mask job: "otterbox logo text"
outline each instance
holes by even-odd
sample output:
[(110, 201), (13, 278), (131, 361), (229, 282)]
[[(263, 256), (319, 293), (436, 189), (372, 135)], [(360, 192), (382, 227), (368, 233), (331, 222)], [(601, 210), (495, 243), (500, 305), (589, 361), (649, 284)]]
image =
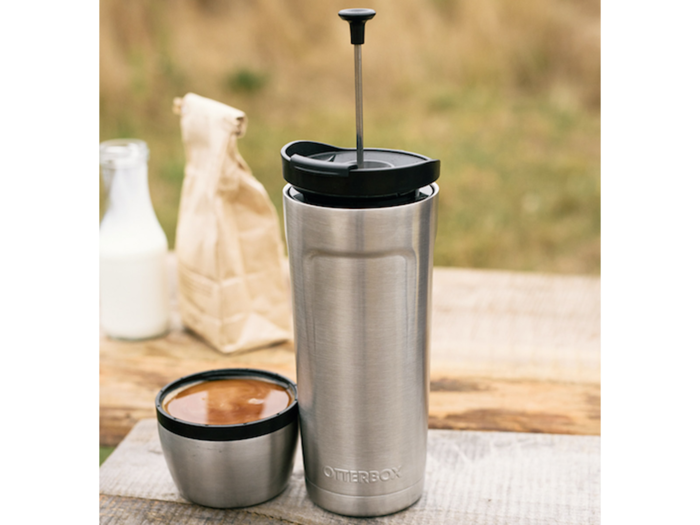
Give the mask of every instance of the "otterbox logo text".
[(390, 468), (379, 471), (375, 470), (363, 471), (365, 470), (350, 470), (337, 468), (333, 468), (329, 466), (325, 466), (323, 472), (326, 477), (333, 478), (339, 481), (354, 483), (372, 483), (380, 481), (389, 481), (400, 477), (401, 466), (394, 468)]

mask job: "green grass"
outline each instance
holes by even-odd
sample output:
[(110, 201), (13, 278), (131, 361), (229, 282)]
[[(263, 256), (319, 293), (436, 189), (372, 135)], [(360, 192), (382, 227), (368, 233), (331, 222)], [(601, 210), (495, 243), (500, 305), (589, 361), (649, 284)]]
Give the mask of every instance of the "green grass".
[(104, 462), (109, 456), (114, 451), (115, 447), (104, 447), (100, 446), (100, 464), (101, 466)]
[[(418, 152), (441, 160), (439, 222), (435, 253), (435, 265), (584, 274), (600, 273), (600, 118), (597, 112), (560, 107), (543, 97), (518, 95), (509, 97), (482, 91), (443, 88), (434, 92), (413, 92), (394, 104), (378, 104), (369, 99), (365, 103), (365, 143), (367, 147), (387, 147)], [(282, 116), (267, 108), (264, 97), (256, 95), (231, 95), (221, 100), (249, 113), (248, 134), (239, 141), (240, 152), (267, 190), (281, 217), (283, 182), (278, 151), (290, 140), (306, 139), (353, 147), (354, 135), (354, 114), (351, 100), (342, 108), (324, 106), (323, 102), (286, 110)], [(152, 200), (157, 214), (172, 247), (174, 243), (177, 213), (185, 163), (178, 118), (170, 112), (171, 97), (163, 96), (163, 105), (150, 115), (127, 111), (118, 118), (102, 117), (101, 140), (132, 135), (146, 140), (151, 150), (149, 170)]]
[[(450, 0), (408, 0), (400, 5), (369, 1), (379, 10), (363, 53), (365, 146), (412, 150), (441, 160), (439, 219), (435, 253), (435, 265), (597, 275), (600, 271), (600, 6), (598, 1), (534, 0), (526, 5), (516, 0), (463, 3)], [(171, 5), (149, 2), (125, 6), (115, 0), (101, 0), (101, 43), (100, 138), (136, 137), (146, 140), (151, 150), (150, 171), (151, 196), (157, 215), (173, 248), (185, 161), (177, 116), (172, 113), (172, 100), (191, 91), (246, 111), (249, 118), (248, 134), (239, 141), (240, 152), (268, 192), (281, 217), (281, 147), (289, 141), (307, 138), (353, 148), (355, 135), (352, 52), (343, 23), (337, 19), (337, 7), (320, 0), (310, 0), (292, 8), (265, 3), (199, 2), (189, 0)]]

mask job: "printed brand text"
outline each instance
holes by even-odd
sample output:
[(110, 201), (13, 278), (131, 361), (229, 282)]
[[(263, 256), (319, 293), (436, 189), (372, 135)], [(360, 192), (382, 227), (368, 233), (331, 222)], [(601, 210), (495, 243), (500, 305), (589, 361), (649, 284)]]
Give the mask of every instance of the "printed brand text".
[(372, 483), (382, 481), (388, 481), (396, 479), (400, 477), (401, 466), (389, 468), (382, 470), (352, 470), (336, 468), (325, 466), (323, 472), (326, 477), (335, 479), (339, 481), (354, 483)]

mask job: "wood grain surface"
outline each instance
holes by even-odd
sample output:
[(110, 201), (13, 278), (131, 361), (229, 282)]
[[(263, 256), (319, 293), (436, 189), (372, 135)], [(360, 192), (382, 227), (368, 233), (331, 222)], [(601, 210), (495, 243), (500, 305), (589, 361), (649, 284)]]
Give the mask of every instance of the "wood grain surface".
[[(600, 278), (444, 268), (434, 268), (431, 351), (430, 427), (437, 429), (495, 430), (565, 434), (600, 434)], [(243, 367), (267, 369), (295, 379), (294, 346), (290, 343), (233, 355), (222, 354), (182, 327), (177, 311), (175, 280), (175, 258), (171, 254), (169, 268), (173, 302), (172, 329), (165, 337), (141, 342), (115, 341), (103, 335), (100, 341), (100, 441), (103, 446), (115, 446), (140, 419), (155, 417), (154, 400), (157, 393), (166, 383), (185, 375), (214, 368)]]
[[(415, 525), (470, 524), (474, 525), (533, 524), (595, 524), (600, 522), (600, 438), (596, 436), (577, 436), (490, 432), (429, 430), (425, 488), (421, 500), (406, 510), (383, 518), (363, 519), (363, 523)], [(329, 513), (314, 505), (307, 496), (299, 446), (289, 486), (277, 497), (263, 504), (243, 509), (211, 509), (189, 503), (180, 496), (167, 469), (158, 437), (156, 420), (142, 420), (100, 468), (100, 521), (103, 525), (155, 523), (170, 524), (235, 523), (259, 525), (273, 523), (346, 525), (359, 520)]]

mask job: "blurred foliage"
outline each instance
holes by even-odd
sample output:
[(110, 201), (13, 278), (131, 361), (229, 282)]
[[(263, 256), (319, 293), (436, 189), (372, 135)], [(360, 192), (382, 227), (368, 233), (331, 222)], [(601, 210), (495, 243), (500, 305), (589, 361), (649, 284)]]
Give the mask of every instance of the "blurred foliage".
[(267, 82), (267, 75), (244, 68), (231, 73), (226, 79), (226, 84), (230, 91), (237, 93), (243, 92), (246, 93), (255, 93), (261, 90)]
[[(365, 145), (415, 151), (441, 160), (439, 223), (434, 262), (439, 265), (571, 273), (598, 274), (600, 270), (600, 5), (598, 0), (466, 0), (407, 0), (390, 4), (369, 0), (364, 5), (379, 12), (369, 24), (363, 50)], [(354, 107), (353, 60), (347, 25), (336, 16), (347, 4), (326, 0), (309, 0), (293, 3), (283, 0), (101, 0), (100, 140), (134, 136), (146, 140), (151, 150), (149, 169), (152, 201), (172, 247), (185, 160), (177, 117), (172, 112), (172, 99), (191, 91), (246, 111), (249, 117), (248, 134), (239, 140), (239, 150), (270, 195), (281, 216), (281, 147), (291, 140), (308, 139), (354, 148)]]

